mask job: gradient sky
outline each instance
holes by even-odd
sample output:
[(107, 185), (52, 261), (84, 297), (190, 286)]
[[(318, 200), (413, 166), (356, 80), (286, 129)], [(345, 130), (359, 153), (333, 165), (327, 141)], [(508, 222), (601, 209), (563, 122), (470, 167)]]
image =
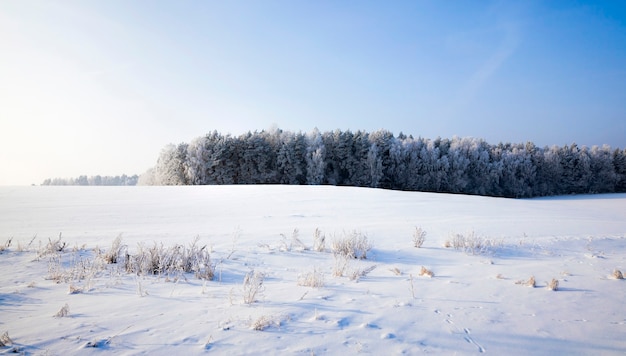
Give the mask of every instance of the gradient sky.
[(348, 129), (371, 131), (382, 128), (428, 138), (462, 136), (480, 137), (491, 143), (532, 141), (541, 146), (572, 144), (626, 147), (626, 1), (356, 1), (348, 0), (326, 1), (125, 1), (62, 1), (2, 0), (0, 4), (0, 185), (41, 183), (45, 178), (96, 175), (140, 174), (154, 164), (163, 145), (188, 141), (214, 130), (235, 135), (276, 126), (293, 131)]

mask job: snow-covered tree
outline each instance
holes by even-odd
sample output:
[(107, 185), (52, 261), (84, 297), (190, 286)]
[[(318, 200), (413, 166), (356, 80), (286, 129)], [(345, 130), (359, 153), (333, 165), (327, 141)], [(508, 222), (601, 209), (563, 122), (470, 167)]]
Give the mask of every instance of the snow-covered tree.
[(306, 154), (307, 170), (307, 184), (316, 185), (324, 183), (325, 164), (324, 160), (325, 156), (325, 149), (320, 132), (316, 127), (314, 130), (307, 134), (307, 150)]

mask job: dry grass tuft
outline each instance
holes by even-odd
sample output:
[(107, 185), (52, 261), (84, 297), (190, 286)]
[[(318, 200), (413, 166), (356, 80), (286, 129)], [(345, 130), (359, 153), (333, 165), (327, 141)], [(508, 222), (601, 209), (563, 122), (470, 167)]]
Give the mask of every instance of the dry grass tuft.
[(366, 235), (357, 231), (353, 231), (349, 233), (344, 233), (344, 237), (339, 239), (334, 239), (331, 243), (331, 250), (334, 255), (340, 255), (355, 259), (367, 259), (367, 252), (371, 250), (372, 247)]
[(6, 331), (1, 335), (0, 336), (0, 347), (2, 347), (9, 346), (13, 344), (13, 342), (9, 336), (8, 331)]
[(133, 255), (126, 253), (124, 257), (124, 267), (127, 273), (131, 273), (139, 275), (180, 275), (184, 273), (194, 273), (196, 277), (200, 279), (211, 280), (214, 278), (214, 271), (215, 267), (211, 262), (209, 250), (206, 245), (199, 247), (197, 236), (188, 247), (183, 245), (176, 245), (165, 248), (163, 244), (157, 245), (155, 242), (152, 247), (147, 247), (143, 244), (138, 244), (138, 252)]
[(535, 276), (531, 276), (528, 280), (524, 281), (522, 280), (514, 282), (517, 284), (524, 285), (533, 288), (536, 286)]
[(269, 316), (264, 315), (251, 322), (250, 329), (258, 331), (262, 331), (272, 326), (280, 327), (280, 321), (275, 319), (270, 316)]
[(258, 296), (262, 294), (264, 290), (264, 286), (263, 284), (265, 276), (263, 273), (253, 270), (248, 272), (244, 278), (243, 287), (243, 302), (246, 304), (251, 304), (256, 301)]
[(323, 273), (314, 267), (312, 271), (299, 275), (297, 284), (300, 286), (305, 286), (315, 288), (320, 288), (324, 286), (324, 277)]
[(66, 246), (66, 242), (62, 242), (62, 235), (60, 232), (58, 239), (57, 239), (53, 241), (53, 240), (49, 238), (49, 242), (44, 246), (42, 247), (40, 241), (40, 247), (38, 253), (38, 257), (43, 257), (49, 254), (60, 253), (58, 252), (63, 252)]
[(16, 250), (19, 252), (22, 252), (29, 251), (33, 243), (37, 236), (38, 235), (34, 235), (32, 239), (30, 241), (26, 246), (23, 246), (20, 241), (18, 241)]
[(68, 294), (78, 294), (83, 292), (83, 288), (76, 286), (72, 284), (70, 284)]
[(324, 252), (326, 249), (326, 237), (319, 228), (316, 228), (315, 232), (314, 233), (314, 243), (313, 247), (314, 251), (319, 252)]
[(402, 272), (396, 267), (389, 269), (393, 274), (394, 272), (394, 275), (398, 276), (402, 275)]
[(624, 279), (623, 275), (621, 271), (617, 269), (615, 269), (612, 274), (612, 277), (615, 279), (620, 280)]
[(333, 276), (337, 277), (341, 277), (345, 275), (347, 269), (350, 263), (350, 259), (347, 256), (339, 254), (335, 254), (333, 255), (334, 259), (334, 263), (332, 271)]
[(420, 270), (419, 276), (426, 276), (430, 278), (434, 277), (434, 273), (430, 270), (429, 270), (423, 266), (422, 266)]
[(53, 316), (56, 317), (67, 317), (69, 314), (69, 306), (67, 303)]
[(466, 253), (474, 255), (484, 254), (492, 252), (495, 249), (503, 246), (503, 241), (499, 240), (491, 239), (479, 236), (473, 231), (471, 231), (465, 234), (452, 234), (449, 240), (447, 240), (443, 246), (447, 248), (452, 247), (456, 250), (460, 250)]
[(548, 284), (547, 287), (547, 289), (553, 291), (557, 291), (559, 287), (559, 282), (558, 280), (553, 278)]
[(375, 264), (364, 269), (358, 268), (356, 268), (352, 270), (348, 273), (348, 278), (353, 281), (358, 281), (361, 277), (365, 277), (366, 276), (377, 267)]
[(111, 247), (102, 257), (105, 262), (105, 263), (112, 264), (116, 264), (122, 255), (122, 250), (123, 248), (121, 235), (118, 235), (114, 240), (112, 243)]
[(281, 240), (281, 244), (279, 250), (284, 252), (288, 252), (294, 250), (300, 252), (305, 251), (310, 249), (303, 243), (299, 237), (299, 230), (294, 228), (292, 234), (290, 242), (286, 235), (281, 234), (282, 239)]

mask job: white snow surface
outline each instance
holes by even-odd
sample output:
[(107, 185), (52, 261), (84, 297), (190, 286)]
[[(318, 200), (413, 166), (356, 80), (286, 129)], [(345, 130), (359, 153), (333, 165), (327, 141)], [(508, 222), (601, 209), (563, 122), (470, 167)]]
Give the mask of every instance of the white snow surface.
[[(0, 247), (12, 237), (11, 245), (0, 253), (0, 336), (6, 331), (9, 337), (0, 352), (33, 355), (88, 355), (109, 352), (122, 355), (222, 354), (385, 355), (408, 354), (606, 355), (626, 353), (626, 282), (610, 277), (615, 268), (626, 272), (626, 194), (574, 196), (522, 200), (343, 187), (249, 185), (243, 186), (121, 187), (0, 187)], [(208, 245), (217, 276), (211, 281), (199, 280), (192, 273), (175, 276), (146, 276), (126, 273), (120, 266), (107, 265), (91, 279), (57, 283), (48, 276), (56, 258), (68, 272), (85, 261), (96, 261), (96, 248), (105, 251), (119, 234), (130, 252), (136, 250), (139, 244), (190, 245), (197, 236), (199, 245)], [(367, 237), (372, 246), (365, 260), (350, 260), (348, 269), (368, 272), (357, 280), (333, 276), (334, 259), (329, 242), (355, 231)], [(494, 247), (482, 254), (471, 254), (443, 246), (455, 233), (470, 234), (497, 242)], [(264, 289), (253, 304), (243, 303), (243, 279), (251, 269), (265, 274)], [(302, 242), (312, 248), (315, 228), (326, 236), (327, 252), (280, 248), (291, 239), (294, 229)], [(298, 285), (298, 277), (315, 269), (323, 274), (324, 286), (317, 288)], [(39, 249), (60, 236), (67, 245), (62, 252), (37, 257)], [(412, 234), (417, 226), (428, 232), (422, 248), (413, 247)], [(552, 278), (559, 280), (559, 289), (553, 292), (544, 287)], [(533, 276), (538, 284), (533, 288), (517, 283)], [(432, 278), (418, 275), (422, 265), (434, 273)], [(64, 317), (53, 317), (67, 303), (70, 312)], [(81, 293), (69, 294), (70, 285), (84, 288)], [(254, 330), (255, 323), (264, 325), (263, 330)]]

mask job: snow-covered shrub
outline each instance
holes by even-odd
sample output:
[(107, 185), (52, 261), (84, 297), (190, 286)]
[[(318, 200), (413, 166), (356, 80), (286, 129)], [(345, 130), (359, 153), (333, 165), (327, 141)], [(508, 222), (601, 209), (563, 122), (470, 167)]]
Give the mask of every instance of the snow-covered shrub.
[(457, 250), (474, 255), (490, 253), (496, 248), (502, 246), (503, 242), (498, 240), (481, 237), (476, 235), (474, 231), (463, 234), (457, 233), (452, 235), (450, 239), (443, 245), (446, 247), (452, 247)]
[(105, 253), (101, 256), (106, 263), (113, 264), (117, 263), (121, 255), (123, 247), (122, 243), (121, 245), (122, 240), (121, 235), (118, 235), (114, 240), (112, 243), (111, 248)]
[(624, 279), (623, 275), (621, 271), (617, 269), (615, 269), (612, 274), (612, 277), (619, 280)]
[(65, 274), (61, 265), (61, 258), (60, 254), (55, 254), (49, 258), (48, 265), (48, 274), (44, 279), (55, 281), (56, 283), (60, 283), (66, 281)]
[(278, 327), (279, 325), (280, 327), (281, 322), (275, 318), (271, 317), (272, 316), (263, 315), (251, 322), (250, 329), (258, 331), (262, 331), (274, 325)]
[(250, 304), (254, 303), (259, 295), (263, 292), (264, 288), (263, 284), (264, 280), (264, 274), (257, 271), (253, 270), (248, 272), (244, 278), (243, 285), (243, 302), (246, 304)]
[(420, 227), (416, 227), (414, 232), (413, 235), (413, 241), (414, 247), (419, 248), (421, 248), (425, 240), (426, 234), (427, 234), (425, 230), (424, 230)]
[(304, 286), (316, 288), (320, 288), (324, 286), (324, 274), (316, 268), (314, 266), (313, 270), (299, 275), (298, 278), (298, 286)]
[(129, 273), (133, 273), (141, 275), (167, 275), (187, 273), (194, 273), (197, 278), (211, 280), (214, 276), (214, 267), (211, 263), (210, 254), (206, 246), (198, 247), (198, 237), (188, 247), (183, 245), (176, 245), (166, 248), (162, 244), (158, 245), (156, 243), (151, 247), (147, 247), (142, 244), (138, 244), (138, 252), (133, 255), (126, 253), (125, 269)]
[(62, 236), (60, 233), (58, 239), (57, 239), (53, 241), (53, 240), (49, 238), (49, 242), (44, 246), (41, 246), (41, 241), (40, 243), (40, 247), (38, 251), (38, 257), (43, 257), (49, 254), (51, 254), (59, 252), (63, 252), (66, 246), (66, 242), (62, 242)]
[(368, 240), (367, 236), (357, 231), (353, 231), (350, 233), (346, 233), (341, 239), (334, 239), (331, 243), (331, 249), (334, 255), (341, 255), (350, 258), (363, 259), (367, 259), (367, 252), (371, 250), (372, 247)]
[[(56, 253), (49, 257), (48, 266), (48, 273), (45, 279), (53, 281), (57, 283), (70, 283), (70, 294), (74, 294), (91, 290), (92, 280), (104, 269), (104, 265), (101, 260), (97, 259), (85, 258), (77, 252), (70, 254), (66, 254)], [(64, 263), (63, 258), (67, 259)]]

